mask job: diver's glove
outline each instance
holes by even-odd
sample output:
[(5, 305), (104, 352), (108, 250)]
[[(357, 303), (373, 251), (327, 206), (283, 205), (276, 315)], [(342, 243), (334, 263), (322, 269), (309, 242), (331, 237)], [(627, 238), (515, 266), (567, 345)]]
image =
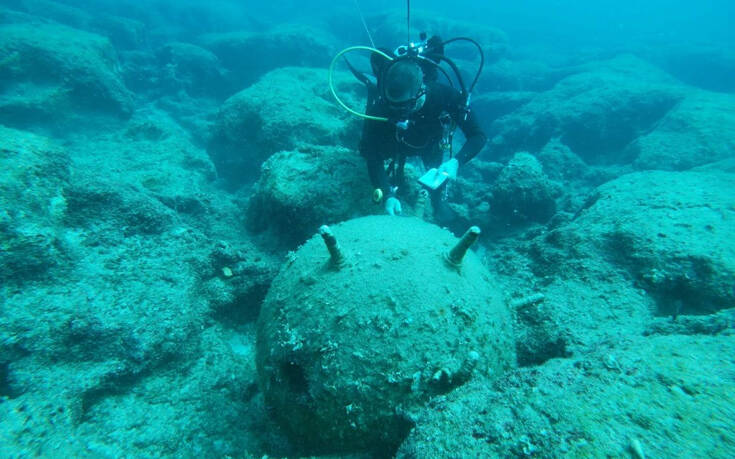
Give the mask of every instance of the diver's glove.
[(437, 173), (444, 174), (451, 180), (456, 180), (459, 164), (458, 160), (455, 158), (453, 158), (441, 164), (438, 169)]
[(385, 210), (387, 214), (393, 216), (400, 215), (402, 211), (401, 204), (398, 198), (391, 196), (386, 199), (385, 204)]

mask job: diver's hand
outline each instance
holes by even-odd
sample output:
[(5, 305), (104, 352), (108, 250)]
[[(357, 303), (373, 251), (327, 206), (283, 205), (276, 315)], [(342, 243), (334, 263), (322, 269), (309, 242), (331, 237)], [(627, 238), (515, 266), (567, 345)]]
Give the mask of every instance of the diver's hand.
[(453, 158), (441, 164), (438, 169), (437, 173), (442, 173), (446, 175), (451, 180), (456, 180), (459, 164), (457, 158)]
[(385, 204), (385, 209), (386, 213), (392, 216), (400, 215), (402, 211), (401, 204), (398, 198), (391, 196), (386, 199)]

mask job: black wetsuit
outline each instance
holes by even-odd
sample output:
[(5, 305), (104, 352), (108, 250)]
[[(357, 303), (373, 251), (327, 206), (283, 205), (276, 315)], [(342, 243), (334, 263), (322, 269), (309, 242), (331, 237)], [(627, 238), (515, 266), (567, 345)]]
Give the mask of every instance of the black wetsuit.
[[(486, 141), (486, 137), (471, 112), (464, 118), (464, 102), (460, 93), (452, 87), (436, 82), (426, 82), (427, 95), (423, 107), (409, 117), (411, 123), (407, 130), (403, 130), (391, 122), (365, 120), (360, 145), (360, 153), (366, 160), (371, 182), (374, 188), (380, 188), (385, 196), (389, 196), (391, 187), (402, 185), (403, 179), (403, 167), (407, 156), (420, 156), (426, 168), (438, 167), (443, 159), (443, 152), (439, 145), (444, 131), (440, 119), (443, 113), (448, 114), (465, 135), (466, 141), (462, 148), (455, 156), (461, 166), (466, 163), (482, 149)], [(390, 108), (379, 98), (369, 96), (367, 114), (372, 116), (391, 117)], [(393, 171), (387, 171), (383, 161), (393, 159)]]

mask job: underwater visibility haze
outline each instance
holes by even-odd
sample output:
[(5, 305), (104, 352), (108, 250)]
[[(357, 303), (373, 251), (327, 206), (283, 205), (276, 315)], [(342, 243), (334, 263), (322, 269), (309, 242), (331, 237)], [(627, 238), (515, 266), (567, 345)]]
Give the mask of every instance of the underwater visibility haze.
[(733, 458), (735, 449), (735, 38), (733, 1), (527, 0), (522, 2), (335, 0), (256, 2), (185, 0), (0, 0), (0, 457), (465, 458)]

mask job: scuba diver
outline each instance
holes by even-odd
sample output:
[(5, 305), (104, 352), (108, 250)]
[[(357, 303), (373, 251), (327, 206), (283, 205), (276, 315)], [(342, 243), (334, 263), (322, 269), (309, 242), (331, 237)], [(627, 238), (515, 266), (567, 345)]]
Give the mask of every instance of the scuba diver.
[[(403, 172), (407, 157), (419, 157), (428, 171), (419, 181), (429, 192), (436, 222), (444, 226), (453, 220), (454, 214), (446, 201), (448, 183), (457, 177), (458, 169), (479, 153), (486, 143), (486, 137), (469, 108), (470, 94), (478, 79), (484, 60), (480, 46), (473, 40), (461, 37), (443, 42), (437, 35), (426, 40), (426, 34), (421, 33), (421, 42), (400, 46), (392, 53), (383, 48), (357, 47), (349, 48), (336, 56), (335, 61), (345, 52), (360, 49), (371, 51), (370, 63), (373, 75), (368, 76), (358, 71), (345, 59), (349, 69), (368, 89), (367, 107), (364, 114), (358, 113), (344, 105), (333, 89), (334, 98), (348, 111), (365, 119), (359, 149), (366, 162), (373, 189), (373, 201), (382, 204), (389, 215), (401, 214), (401, 192), (407, 189)], [(465, 40), (474, 44), (480, 52), (481, 61), (479, 70), (470, 88), (465, 86), (460, 73), (453, 61), (444, 55), (444, 45), (459, 40)], [(453, 134), (456, 127), (460, 128), (466, 140), (459, 152), (454, 156), (452, 149)], [(456, 77), (453, 81), (442, 66), (443, 62), (448, 64)], [(440, 72), (446, 77), (447, 84), (438, 81)], [(460, 89), (454, 87), (454, 81), (459, 83)]]

